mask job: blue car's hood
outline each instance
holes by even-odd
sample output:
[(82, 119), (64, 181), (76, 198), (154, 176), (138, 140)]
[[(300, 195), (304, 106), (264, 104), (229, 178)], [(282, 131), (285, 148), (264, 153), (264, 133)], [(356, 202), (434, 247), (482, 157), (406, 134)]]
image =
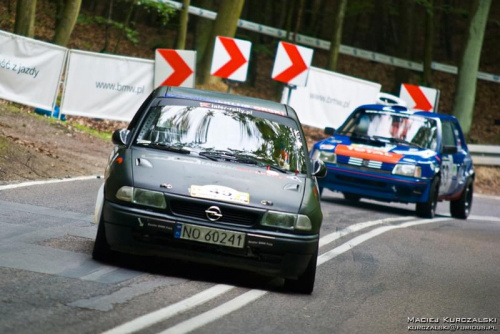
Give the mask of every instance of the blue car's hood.
[(424, 149), (413, 146), (393, 144), (387, 144), (383, 145), (375, 143), (352, 141), (349, 137), (341, 136), (335, 136), (319, 142), (315, 145), (315, 148), (329, 151), (333, 151), (338, 155), (345, 156), (367, 160), (377, 161), (395, 164), (399, 162), (404, 162), (413, 163), (427, 161), (430, 159), (435, 157), (437, 153), (435, 151), (428, 149)]

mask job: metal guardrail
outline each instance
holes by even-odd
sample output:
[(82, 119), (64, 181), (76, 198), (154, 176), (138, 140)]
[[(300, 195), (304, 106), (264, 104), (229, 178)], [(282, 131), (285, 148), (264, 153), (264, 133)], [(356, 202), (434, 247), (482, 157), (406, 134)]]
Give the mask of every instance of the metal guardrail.
[(470, 152), (472, 156), (473, 164), (481, 166), (500, 166), (500, 146), (486, 145), (479, 145), (469, 144), (468, 147)]

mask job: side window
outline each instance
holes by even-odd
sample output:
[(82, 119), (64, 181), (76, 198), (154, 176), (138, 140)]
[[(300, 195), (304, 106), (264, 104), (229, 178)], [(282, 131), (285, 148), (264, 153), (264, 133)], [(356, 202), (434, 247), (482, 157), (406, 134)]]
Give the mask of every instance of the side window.
[(457, 143), (454, 129), (452, 123), (448, 121), (443, 121), (442, 126), (442, 146), (457, 146)]
[(456, 140), (457, 144), (457, 148), (460, 150), (462, 147), (463, 149), (463, 144), (461, 138), (459, 127), (457, 123), (456, 122), (452, 122), (454, 123), (451, 123)]

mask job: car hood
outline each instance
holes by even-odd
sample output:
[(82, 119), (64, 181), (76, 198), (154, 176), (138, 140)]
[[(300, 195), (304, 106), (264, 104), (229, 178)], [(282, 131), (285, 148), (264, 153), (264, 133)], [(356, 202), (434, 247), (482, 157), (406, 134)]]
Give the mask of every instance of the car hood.
[(213, 161), (191, 155), (163, 152), (156, 153), (149, 150), (138, 149), (133, 151), (132, 158), (133, 178), (134, 186), (147, 189), (161, 191), (167, 194), (171, 194), (206, 199), (219, 202), (226, 202), (280, 211), (298, 212), (302, 202), (306, 178), (302, 175), (296, 176), (241, 163)]
[(317, 149), (334, 151), (338, 155), (366, 160), (379, 161), (385, 163), (395, 164), (399, 162), (413, 162), (426, 161), (436, 157), (437, 153), (433, 150), (420, 148), (406, 145), (402, 145), (386, 144), (381, 146), (375, 144), (355, 142), (350, 140), (348, 137), (332, 137), (319, 142), (315, 145)]

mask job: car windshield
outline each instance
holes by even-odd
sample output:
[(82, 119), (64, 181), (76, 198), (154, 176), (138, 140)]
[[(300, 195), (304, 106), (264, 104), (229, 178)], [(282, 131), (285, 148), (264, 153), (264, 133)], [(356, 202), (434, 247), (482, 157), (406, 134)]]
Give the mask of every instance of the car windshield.
[(190, 154), (194, 153), (205, 159), (230, 161), (240, 163), (259, 165), (267, 168), (284, 172), (293, 172), (306, 173), (305, 156), (301, 133), (293, 120), (286, 118), (268, 117), (270, 118), (257, 117), (252, 110), (241, 110), (235, 111), (214, 109), (207, 107), (168, 105), (161, 107), (155, 107), (151, 109), (138, 134), (135, 145), (146, 146), (158, 149)]
[(341, 135), (349, 135), (355, 138), (357, 137), (369, 140), (397, 144), (402, 144), (435, 150), (436, 146), (437, 127), (435, 120), (423, 117), (406, 114), (397, 114), (389, 112), (370, 110), (360, 110), (351, 118), (336, 132)]

